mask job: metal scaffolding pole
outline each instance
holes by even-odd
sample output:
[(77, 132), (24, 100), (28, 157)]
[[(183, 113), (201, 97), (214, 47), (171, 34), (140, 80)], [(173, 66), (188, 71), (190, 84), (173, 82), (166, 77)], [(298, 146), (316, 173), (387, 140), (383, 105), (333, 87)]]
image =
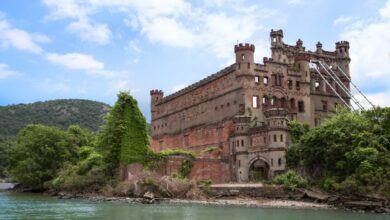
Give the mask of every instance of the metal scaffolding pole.
[(364, 95), (352, 81), (350, 77), (336, 64), (337, 67), (344, 76), (349, 80), (352, 85), (363, 98), (370, 104), (373, 109), (375, 108), (374, 104)]
[(357, 111), (353, 108), (353, 106), (348, 104), (342, 97), (335, 89), (326, 79), (320, 71), (318, 66), (317, 65), (315, 61), (311, 61), (312, 63), (316, 65), (315, 68), (316, 71), (321, 77), (325, 82), (333, 91), (345, 105), (349, 110)]
[(320, 61), (315, 61), (318, 62), (321, 66), (327, 73), (340, 87), (346, 94), (350, 96), (350, 97), (356, 106), (362, 110), (364, 110), (364, 108), (356, 98), (351, 92), (343, 83), (339, 78), (331, 69), (328, 65), (324, 64)]

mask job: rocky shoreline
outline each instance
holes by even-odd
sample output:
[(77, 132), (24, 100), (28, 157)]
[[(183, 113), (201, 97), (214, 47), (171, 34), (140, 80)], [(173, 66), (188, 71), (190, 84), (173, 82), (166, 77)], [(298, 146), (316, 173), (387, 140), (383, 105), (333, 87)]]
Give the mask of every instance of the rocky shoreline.
[(363, 212), (382, 213), (390, 213), (390, 209), (386, 207), (384, 203), (361, 200), (346, 200), (341, 202), (342, 198), (338, 198), (338, 202), (324, 201), (320, 201), (307, 198), (298, 200), (294, 199), (257, 198), (243, 197), (218, 198), (212, 197), (201, 199), (190, 199), (168, 198), (155, 198), (152, 193), (147, 193), (142, 197), (120, 197), (106, 196), (94, 194), (82, 194), (62, 193), (63, 192), (53, 195), (60, 199), (82, 199), (97, 202), (122, 202), (136, 204), (136, 203), (149, 204), (164, 204), (187, 205), (225, 206), (260, 208), (283, 208), (324, 210), (329, 209), (338, 209)]
[(263, 198), (259, 199), (247, 198), (234, 198), (224, 199), (210, 198), (198, 200), (183, 199), (161, 198), (145, 197), (141, 198), (121, 197), (92, 196), (91, 195), (63, 194), (61, 193), (55, 197), (62, 199), (82, 199), (97, 202), (120, 202), (131, 203), (154, 204), (164, 204), (187, 205), (196, 205), (219, 206), (234, 206), (241, 207), (262, 208), (266, 207), (281, 208), (311, 209), (336, 209), (336, 207), (330, 205), (304, 201), (284, 200), (279, 200)]

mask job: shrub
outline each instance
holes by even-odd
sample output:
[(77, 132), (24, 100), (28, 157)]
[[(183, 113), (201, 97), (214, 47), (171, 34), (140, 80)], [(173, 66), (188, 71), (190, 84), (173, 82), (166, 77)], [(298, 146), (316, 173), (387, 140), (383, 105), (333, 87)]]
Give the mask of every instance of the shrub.
[(289, 190), (294, 190), (298, 188), (306, 188), (308, 185), (308, 180), (305, 178), (299, 175), (294, 171), (292, 170), (288, 170), (288, 171), (275, 177), (273, 181), (274, 181), (274, 183), (284, 186), (282, 187)]

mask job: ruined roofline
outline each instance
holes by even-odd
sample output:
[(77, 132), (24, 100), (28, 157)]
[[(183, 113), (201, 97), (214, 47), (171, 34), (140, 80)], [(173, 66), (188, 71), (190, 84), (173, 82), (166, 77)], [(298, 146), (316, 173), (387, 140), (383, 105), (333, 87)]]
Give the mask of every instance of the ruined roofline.
[(235, 69), (235, 65), (237, 64), (233, 64), (219, 71), (218, 72), (208, 76), (205, 78), (184, 88), (165, 97), (164, 97), (158, 101), (156, 105), (162, 104), (187, 93), (194, 90), (194, 89), (198, 88), (223, 76), (234, 71)]

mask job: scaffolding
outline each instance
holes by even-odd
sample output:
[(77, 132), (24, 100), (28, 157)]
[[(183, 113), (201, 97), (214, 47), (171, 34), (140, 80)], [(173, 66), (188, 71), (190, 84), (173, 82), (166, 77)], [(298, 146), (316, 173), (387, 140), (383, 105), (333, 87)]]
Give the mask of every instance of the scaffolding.
[[(311, 60), (310, 62), (317, 73), (322, 79), (331, 89), (334, 93), (343, 103), (349, 110), (354, 111), (364, 111), (365, 109), (362, 102), (353, 94), (360, 94), (365, 102), (374, 109), (376, 107), (372, 103), (358, 88), (352, 81), (350, 77), (336, 64), (334, 64), (336, 68), (342, 75), (342, 77), (346, 77), (348, 84), (346, 85), (337, 74), (333, 71), (332, 67), (321, 61), (317, 60)], [(349, 104), (349, 100), (353, 102), (354, 106)], [(337, 87), (341, 89), (342, 93), (338, 91)], [(349, 83), (353, 87), (352, 90), (349, 86)], [(332, 80), (336, 84), (332, 86)]]

